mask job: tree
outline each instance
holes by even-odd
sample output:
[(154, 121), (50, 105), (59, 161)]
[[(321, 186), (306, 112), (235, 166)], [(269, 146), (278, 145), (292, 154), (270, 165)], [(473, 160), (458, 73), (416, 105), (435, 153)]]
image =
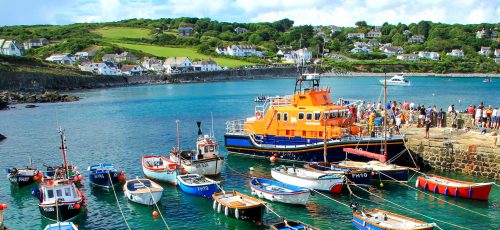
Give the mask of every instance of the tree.
[(261, 41), (263, 40), (261, 36), (257, 34), (253, 34), (248, 38), (248, 42), (251, 44), (257, 45), (261, 43), (259, 42), (263, 42)]
[(357, 29), (366, 28), (368, 27), (368, 23), (367, 25), (366, 21), (359, 21), (354, 24), (359, 28)]
[(273, 27), (278, 31), (280, 32), (284, 32), (288, 30), (293, 27), (294, 21), (291, 20), (287, 18), (284, 19), (280, 20), (272, 23)]

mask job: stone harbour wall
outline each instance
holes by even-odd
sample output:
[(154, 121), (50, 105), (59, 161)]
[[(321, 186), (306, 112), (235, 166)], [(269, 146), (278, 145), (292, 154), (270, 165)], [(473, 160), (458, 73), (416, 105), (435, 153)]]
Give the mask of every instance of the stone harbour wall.
[(419, 157), (419, 163), (426, 168), (430, 168), (434, 170), (454, 172), (467, 175), (478, 176), (499, 181), (500, 179), (500, 148), (496, 142), (496, 136), (491, 136), (491, 145), (480, 142), (476, 144), (465, 144), (458, 141), (451, 141), (443, 139), (429, 139), (431, 140), (413, 138), (408, 141), (408, 146), (411, 151)]

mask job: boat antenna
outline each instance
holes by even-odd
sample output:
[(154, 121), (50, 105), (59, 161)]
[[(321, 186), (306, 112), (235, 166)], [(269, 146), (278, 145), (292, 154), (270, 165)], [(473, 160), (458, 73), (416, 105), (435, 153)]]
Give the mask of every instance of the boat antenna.
[(66, 149), (65, 142), (66, 140), (64, 134), (64, 128), (63, 130), (60, 126), (59, 128), (59, 132), (61, 140), (61, 150), (63, 158), (63, 163), (65, 168), (65, 172), (64, 174), (66, 180), (68, 177), (68, 167), (66, 155)]
[(178, 146), (176, 147), (178, 147), (178, 151), (180, 151), (180, 137), (179, 124), (179, 120), (176, 120), (177, 134), (177, 140), (178, 144), (177, 142)]
[(326, 129), (327, 125), (326, 123), (327, 121), (326, 111), (323, 112), (324, 122), (324, 144), (323, 148), (324, 162), (327, 163), (327, 127)]
[(387, 119), (387, 74), (385, 71), (384, 76), (384, 107), (385, 105), (383, 121), (384, 137), (384, 151), (383, 153), (385, 157), (386, 160), (387, 158), (387, 125), (386, 127)]
[(213, 112), (211, 112), (211, 137), (214, 138), (215, 138), (214, 129), (214, 125)]
[(201, 136), (203, 134), (201, 130), (201, 121), (197, 121), (196, 124), (197, 122), (198, 130), (198, 136)]

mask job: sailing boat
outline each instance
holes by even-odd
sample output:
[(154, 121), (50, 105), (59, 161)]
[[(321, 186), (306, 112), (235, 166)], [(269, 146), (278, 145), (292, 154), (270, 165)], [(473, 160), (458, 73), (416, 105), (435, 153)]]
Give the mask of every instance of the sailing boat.
[[(387, 109), (384, 110), (383, 128), (384, 132), (383, 131), (384, 139), (383, 144), (382, 155), (380, 154), (370, 152), (359, 149), (351, 148), (343, 148), (344, 152), (351, 154), (365, 157), (378, 160), (378, 161), (361, 162), (345, 160), (337, 164), (332, 164), (333, 166), (346, 168), (351, 169), (363, 170), (367, 170), (372, 172), (373, 179), (392, 181), (394, 180), (408, 182), (409, 174), (409, 168), (407, 167), (390, 164), (387, 160), (388, 153), (387, 152), (387, 132), (386, 121)], [(384, 105), (386, 104), (387, 96), (387, 78), (385, 75), (384, 80)]]
[(73, 181), (69, 179), (67, 159), (66, 156), (66, 151), (64, 131), (60, 127), (59, 131), (61, 140), (61, 149), (63, 160), (63, 166), (65, 170), (56, 172), (56, 175), (62, 175), (62, 178), (54, 178), (44, 179), (39, 188), (32, 189), (32, 195), (39, 199), (39, 209), (42, 215), (43, 216), (48, 219), (58, 221), (65, 221), (73, 218), (79, 215), (84, 207), (86, 206), (86, 197), (78, 189)]
[(220, 174), (222, 166), (224, 162), (224, 158), (219, 156), (219, 146), (218, 142), (216, 142), (213, 134), (209, 135), (203, 134), (201, 130), (201, 122), (197, 122), (198, 130), (198, 138), (196, 142), (196, 150), (185, 150), (173, 149), (170, 153), (170, 160), (177, 162), (188, 172), (192, 174), (198, 174), (208, 176), (215, 176)]

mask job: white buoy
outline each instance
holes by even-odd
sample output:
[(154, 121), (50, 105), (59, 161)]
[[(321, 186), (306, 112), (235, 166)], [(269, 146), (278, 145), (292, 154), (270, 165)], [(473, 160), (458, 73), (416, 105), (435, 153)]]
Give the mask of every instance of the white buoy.
[(250, 171), (254, 171), (254, 167), (250, 167), (249, 169)]
[(226, 217), (229, 216), (229, 209), (226, 205), (225, 209), (225, 213), (224, 213)]

